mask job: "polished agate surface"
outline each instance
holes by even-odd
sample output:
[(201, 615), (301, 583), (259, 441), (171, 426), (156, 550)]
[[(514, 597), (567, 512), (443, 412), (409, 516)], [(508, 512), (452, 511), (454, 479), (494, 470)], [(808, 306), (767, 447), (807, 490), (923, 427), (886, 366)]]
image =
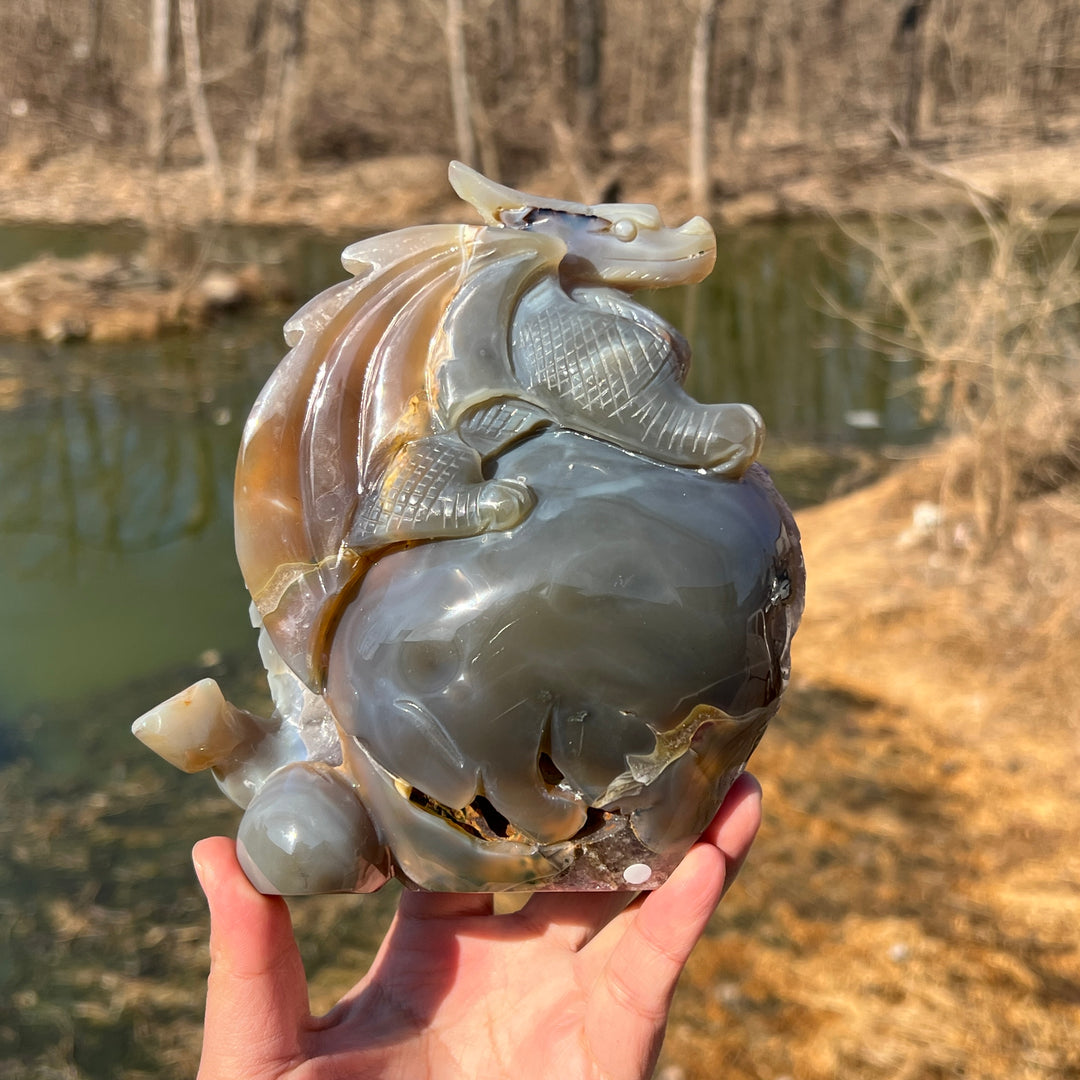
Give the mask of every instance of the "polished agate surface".
[(210, 768), (224, 792), (245, 809), (237, 847), (248, 877), (265, 893), (371, 891), (393, 875), (418, 888), (459, 891), (640, 889), (659, 886), (711, 818), (780, 704), (803, 597), (803, 569), (795, 522), (756, 458), (764, 432), (755, 410), (742, 404), (701, 405), (682, 390), (691, 352), (680, 334), (633, 297), (635, 289), (699, 281), (712, 267), (716, 240), (702, 218), (667, 229), (654, 208), (634, 205), (588, 206), (524, 195), (454, 164), (450, 180), (487, 222), (481, 226), (420, 226), (352, 245), (343, 260), (355, 277), (315, 298), (285, 328), (291, 351), (267, 384), (247, 423), (237, 471), (237, 547), (276, 711), (266, 720), (238, 710), (206, 679), (138, 719), (134, 732), (161, 755), (187, 771)]

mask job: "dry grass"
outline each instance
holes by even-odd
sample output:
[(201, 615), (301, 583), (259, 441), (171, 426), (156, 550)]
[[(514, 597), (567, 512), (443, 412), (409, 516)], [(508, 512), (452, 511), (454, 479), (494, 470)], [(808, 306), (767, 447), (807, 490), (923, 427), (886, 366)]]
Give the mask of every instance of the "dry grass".
[(1075, 584), (1080, 563), (1080, 502), (1067, 492), (1025, 503), (1020, 510), (1019, 552), (969, 571), (932, 544), (912, 542), (909, 530), (914, 506), (937, 495), (947, 458), (939, 453), (865, 490), (801, 515), (810, 581), (807, 616), (797, 641), (792, 696), (754, 761), (766, 791), (766, 823), (748, 868), (693, 960), (681, 992), (664, 1056), (671, 1076), (751, 1078), (1059, 1078), (1080, 1076), (1080, 720), (1080, 676), (1073, 661), (1080, 620)]

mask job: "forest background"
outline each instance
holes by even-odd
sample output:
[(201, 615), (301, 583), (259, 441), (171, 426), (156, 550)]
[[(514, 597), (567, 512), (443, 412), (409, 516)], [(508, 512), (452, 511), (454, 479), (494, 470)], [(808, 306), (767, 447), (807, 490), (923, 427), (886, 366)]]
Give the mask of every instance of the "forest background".
[(208, 216), (387, 226), (451, 201), (443, 164), (454, 155), (515, 186), (531, 183), (570, 198), (644, 198), (677, 212), (688, 201), (730, 220), (822, 210), (899, 209), (928, 198), (915, 148), (936, 163), (964, 160), (973, 179), (988, 178), (996, 190), (1021, 183), (1075, 198), (1080, 170), (1067, 168), (1077, 132), (1080, 91), (1080, 11), (1068, 0), (893, 0), (701, 0), (671, 4), (637, 0), (377, 0), (343, 4), (320, 0), (28, 0), (0, 11), (0, 217), (197, 220)]

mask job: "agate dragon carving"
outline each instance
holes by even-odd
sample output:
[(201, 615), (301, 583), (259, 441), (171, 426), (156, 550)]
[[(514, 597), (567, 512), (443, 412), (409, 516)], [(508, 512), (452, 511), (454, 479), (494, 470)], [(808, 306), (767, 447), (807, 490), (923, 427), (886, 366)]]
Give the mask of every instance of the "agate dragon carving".
[(762, 419), (746, 404), (698, 404), (683, 388), (691, 356), (686, 339), (633, 295), (636, 290), (699, 282), (714, 266), (715, 234), (701, 217), (672, 229), (646, 204), (586, 205), (525, 195), (454, 162), (450, 182), (485, 224), (417, 226), (356, 243), (342, 254), (350, 278), (307, 303), (285, 326), (289, 353), (264, 387), (244, 430), (236, 477), (236, 544), (276, 708), (266, 722), (236, 709), (206, 680), (140, 718), (135, 733), (169, 760), (189, 770), (211, 767), (224, 791), (247, 810), (240, 832), (241, 859), (253, 881), (267, 892), (367, 891), (395, 873), (420, 888), (621, 888), (658, 885), (717, 807), (779, 703), (802, 601), (802, 566), (795, 523), (756, 460), (763, 436)]

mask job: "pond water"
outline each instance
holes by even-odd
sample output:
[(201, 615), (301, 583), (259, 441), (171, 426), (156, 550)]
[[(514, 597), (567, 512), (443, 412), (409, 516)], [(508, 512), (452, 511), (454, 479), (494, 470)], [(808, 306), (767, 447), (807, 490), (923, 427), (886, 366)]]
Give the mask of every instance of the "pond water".
[[(265, 693), (232, 546), (231, 477), (243, 422), (258, 390), (282, 355), (285, 310), (222, 320), (204, 332), (126, 346), (0, 342), (0, 806), (0, 1074), (5, 1076), (178, 1077), (194, 1073), (205, 951), (204, 914), (187, 859), (191, 841), (212, 831), (234, 832), (236, 814), (206, 778), (184, 777), (153, 757), (128, 732), (133, 717), (205, 673), (214, 674), (236, 702), (261, 710)], [(695, 363), (690, 390), (703, 401), (750, 401), (771, 428), (766, 460), (793, 503), (819, 497), (839, 449), (924, 439), (910, 387), (912, 370), (863, 349), (849, 326), (826, 315), (825, 295), (857, 304), (867, 269), (833, 229), (790, 224), (721, 235), (717, 272), (697, 290), (660, 292), (651, 301), (692, 339)], [(218, 260), (276, 262), (298, 302), (343, 276), (337, 254), (351, 238), (227, 229), (211, 237), (187, 237), (190, 248)], [(335, 910), (334, 934), (300, 932), (308, 966), (364, 963), (393, 904), (392, 893)], [(56, 230), (0, 229), (0, 269), (45, 250), (72, 256), (91, 250), (136, 251), (143, 240), (137, 230)], [(303, 908), (318, 926), (328, 925), (322, 899)]]

